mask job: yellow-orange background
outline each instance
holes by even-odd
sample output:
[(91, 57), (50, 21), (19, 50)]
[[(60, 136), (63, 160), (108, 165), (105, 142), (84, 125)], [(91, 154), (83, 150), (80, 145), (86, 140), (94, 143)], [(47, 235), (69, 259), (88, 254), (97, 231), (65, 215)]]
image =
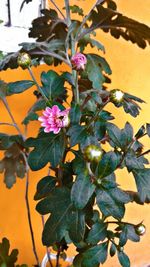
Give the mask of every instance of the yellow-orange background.
[[(150, 92), (148, 84), (150, 81), (150, 72), (149, 49), (143, 50), (134, 45), (123, 40), (116, 40), (99, 30), (97, 37), (106, 47), (106, 58), (110, 64), (113, 72), (112, 77), (112, 84), (108, 87), (113, 88), (118, 88), (140, 97), (146, 100), (147, 104), (143, 104), (141, 113), (139, 117), (135, 119), (125, 114), (121, 109), (117, 109), (110, 105), (108, 107), (109, 111), (113, 112), (116, 116), (116, 122), (119, 126), (123, 127), (126, 121), (131, 122), (134, 126), (135, 131), (144, 123), (149, 121), (150, 103)], [(25, 180), (17, 179), (17, 182), (11, 190), (6, 189), (3, 183), (3, 177), (1, 174), (0, 181), (0, 232), (0, 240), (4, 236), (11, 240), (11, 246), (18, 248), (20, 252), (19, 257), (19, 263), (26, 263), (30, 266), (35, 263), (33, 256), (26, 211), (24, 198), (25, 190)], [(137, 206), (134, 204), (128, 204), (125, 219), (137, 223), (143, 220), (148, 229), (146, 235), (142, 238), (140, 243), (134, 243), (128, 242), (126, 249), (127, 253), (131, 259), (131, 267), (135, 266), (139, 267), (150, 264), (150, 228), (149, 224), (150, 218), (150, 208), (148, 205), (142, 206)], [(35, 172), (30, 174), (30, 190), (29, 194), (32, 217), (33, 224), (38, 253), (41, 260), (46, 250), (42, 247), (41, 240), (42, 223), (40, 217), (35, 210), (36, 203), (32, 200), (36, 189), (37, 181), (48, 172), (45, 168), (42, 172)], [(118, 10), (133, 18), (145, 23), (149, 25), (150, 7), (150, 0), (136, 0), (125, 1), (117, 0), (118, 6)], [(22, 128), (21, 122), (27, 111), (35, 99), (31, 90), (20, 95), (14, 96), (8, 99), (15, 118)], [(25, 71), (19, 70), (9, 70), (0, 73), (0, 78), (8, 82), (23, 79), (30, 79), (29, 74)], [(118, 182), (126, 189), (135, 189), (134, 179), (124, 171), (118, 171)], [(10, 119), (1, 102), (0, 105), (0, 122), (10, 122)], [(72, 0), (71, 4), (80, 4), (84, 9), (87, 12), (94, 1), (78, 1)], [(43, 65), (32, 70), (39, 81), (41, 71), (50, 69), (50, 67)], [(35, 135), (39, 125), (37, 122), (32, 122), (29, 127), (30, 134)], [(119, 266), (117, 259), (110, 259), (103, 265), (110, 267)], [(0, 132), (6, 131), (10, 133), (17, 133), (12, 128), (4, 126), (0, 126)], [(144, 140), (146, 146), (149, 147), (149, 141), (147, 137)], [(75, 251), (71, 248), (68, 255), (73, 255)], [(63, 6), (63, 1), (57, 1), (60, 7)], [(62, 69), (56, 68), (60, 71)]]

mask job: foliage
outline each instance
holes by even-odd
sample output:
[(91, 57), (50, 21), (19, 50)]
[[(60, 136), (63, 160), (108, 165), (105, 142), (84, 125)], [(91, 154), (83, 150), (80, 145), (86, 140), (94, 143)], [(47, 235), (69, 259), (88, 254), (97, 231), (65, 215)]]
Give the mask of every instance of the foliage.
[[(42, 16), (35, 19), (32, 23), (29, 36), (36, 39), (35, 43), (21, 43), (22, 48), (19, 52), (7, 55), (0, 61), (0, 69), (5, 71), (8, 67), (13, 68), (18, 67), (18, 54), (27, 53), (31, 58), (31, 63), (24, 66), (29, 70), (32, 80), (17, 81), (12, 83), (0, 82), (0, 98), (7, 110), (12, 121), (12, 125), (18, 131), (18, 135), (9, 135), (5, 133), (0, 133), (0, 150), (4, 151), (4, 157), (0, 162), (0, 171), (4, 173), (4, 181), (9, 189), (16, 181), (16, 177), (28, 177), (28, 170), (37, 171), (48, 166), (48, 175), (42, 178), (38, 183), (34, 198), (37, 202), (36, 210), (42, 215), (48, 215), (42, 235), (42, 241), (45, 246), (54, 248), (57, 253), (57, 261), (70, 243), (74, 244), (78, 254), (74, 257), (73, 267), (98, 267), (107, 260), (108, 254), (112, 256), (117, 255), (120, 265), (124, 267), (130, 266), (130, 260), (124, 251), (124, 247), (128, 240), (138, 242), (142, 234), (139, 230), (145, 227), (140, 223), (136, 225), (123, 220), (127, 204), (134, 201), (138, 204), (150, 203), (150, 170), (146, 156), (150, 152), (149, 148), (143, 152), (142, 138), (146, 135), (150, 138), (150, 124), (142, 125), (136, 134), (128, 121), (121, 130), (113, 121), (114, 117), (107, 109), (107, 104), (112, 104), (117, 108), (123, 108), (125, 112), (135, 118), (140, 114), (141, 106), (145, 101), (124, 91), (114, 88), (108, 90), (107, 83), (111, 83), (110, 76), (112, 71), (105, 57), (100, 56), (106, 51), (104, 47), (96, 38), (96, 33), (98, 29), (108, 32), (117, 39), (121, 37), (136, 44), (141, 48), (145, 48), (150, 43), (150, 30), (148, 26), (127, 17), (118, 12), (116, 3), (111, 0), (103, 1), (99, 0), (86, 16), (80, 6), (69, 6), (65, 0), (65, 7), (66, 17), (55, 4), (56, 9), (42, 10)], [(35, 137), (25, 137), (16, 123), (7, 101), (8, 97), (15, 94), (20, 94), (29, 89), (29, 94), (34, 93), (35, 101), (22, 121), (25, 128), (32, 122), (38, 120), (42, 110), (43, 115), (41, 127)], [(123, 190), (117, 183), (117, 171), (125, 168), (132, 176), (135, 181), (137, 192)], [(41, 73), (39, 85), (32, 72), (32, 66), (39, 64), (43, 61), (47, 64), (56, 66), (62, 64), (63, 73), (59, 74), (53, 70)], [(63, 121), (61, 116), (52, 112), (53, 106), (57, 106), (67, 121)], [(86, 51), (87, 44), (98, 49), (83, 55)], [(54, 132), (55, 124), (59, 125), (59, 133)], [(72, 19), (72, 13), (77, 14), (77, 20)], [(37, 87), (34, 92), (30, 89), (33, 85)], [(64, 67), (65, 63), (69, 68), (68, 73)], [(69, 109), (69, 118), (66, 114), (66, 108)], [(31, 0), (22, 2), (21, 9), (24, 3), (29, 3)], [(2, 247), (7, 245), (3, 239)], [(68, 104), (68, 94), (71, 98)], [(52, 111), (49, 116), (47, 110)], [(71, 62), (74, 55), (74, 64)]]
[(7, 238), (3, 238), (1, 243), (0, 244), (0, 266), (3, 267), (27, 267), (27, 265), (26, 264), (18, 265), (15, 264), (17, 260), (18, 252), (18, 250), (17, 249), (13, 249), (10, 254), (10, 251), (9, 253), (10, 248), (10, 244), (8, 239)]

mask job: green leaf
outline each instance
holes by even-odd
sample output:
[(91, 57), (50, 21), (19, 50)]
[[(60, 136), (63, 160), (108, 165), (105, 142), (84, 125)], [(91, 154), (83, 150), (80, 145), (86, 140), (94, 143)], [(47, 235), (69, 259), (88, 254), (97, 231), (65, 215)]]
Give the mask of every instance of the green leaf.
[(36, 113), (32, 112), (30, 112), (24, 119), (22, 122), (22, 124), (26, 125), (29, 124), (30, 121), (33, 121), (38, 120), (38, 116), (39, 117)]
[(140, 199), (142, 203), (144, 203), (146, 199), (150, 199), (150, 169), (148, 168), (144, 168), (146, 169), (133, 169), (132, 172), (134, 176), (138, 192), (139, 192)]
[(146, 127), (148, 136), (150, 137), (150, 124), (148, 123), (147, 122)]
[(107, 126), (107, 131), (111, 141), (113, 142), (110, 142), (112, 146), (121, 148), (122, 150), (126, 150), (128, 146), (133, 140), (133, 130), (132, 126), (128, 123), (126, 123), (125, 128), (121, 130), (114, 124), (110, 123), (108, 123)]
[(118, 250), (118, 258), (120, 263), (122, 267), (130, 267), (130, 261), (128, 257), (124, 252), (119, 252)]
[(65, 81), (63, 77), (59, 75), (54, 71), (51, 70), (46, 73), (47, 72), (42, 72), (41, 76), (41, 80), (43, 87), (42, 85), (41, 89), (46, 96), (49, 100), (54, 101), (58, 99), (60, 99), (61, 100), (66, 98), (66, 91), (64, 87), (64, 83)]
[(108, 242), (106, 242), (101, 244), (88, 249), (88, 250), (85, 251), (83, 255), (83, 259), (82, 263), (83, 267), (97, 267), (98, 265), (98, 264), (102, 263), (102, 264), (106, 261), (107, 257)]
[(97, 189), (96, 194), (96, 196), (97, 204), (104, 216), (112, 216), (117, 219), (120, 220), (124, 215), (125, 209), (124, 204), (129, 202), (130, 200), (130, 198), (127, 193), (124, 192), (120, 189), (116, 187), (108, 190), (101, 189)]
[(143, 162), (140, 157), (137, 157), (137, 156), (133, 150), (129, 150), (125, 157), (124, 161), (127, 168), (129, 172), (133, 170), (134, 169), (143, 169), (145, 168)]
[(84, 142), (87, 138), (87, 131), (85, 126), (77, 125), (72, 125), (74, 126), (70, 127), (69, 131), (67, 133), (70, 137), (70, 144), (72, 147), (79, 143), (80, 143)]
[(37, 188), (34, 198), (34, 200), (39, 200), (45, 197), (54, 190), (56, 184), (56, 180), (55, 177), (49, 176), (47, 176), (43, 178), (38, 182), (37, 187)]
[(117, 250), (117, 249), (114, 243), (112, 243), (110, 249), (110, 255), (112, 258), (115, 254)]
[(72, 241), (76, 243), (77, 241), (77, 243), (84, 239), (85, 229), (85, 215), (83, 211), (76, 210), (78, 211), (72, 211), (72, 213), (70, 217), (69, 228), (69, 235)]
[(94, 54), (87, 54), (87, 62), (85, 70), (85, 72), (88, 76), (89, 80), (92, 82), (93, 86), (93, 88), (97, 89), (101, 89), (102, 88), (102, 84), (105, 82), (105, 78), (102, 72), (104, 71), (105, 73), (110, 75), (111, 74), (111, 70), (110, 67), (104, 58), (98, 55)]
[(86, 241), (86, 242), (91, 244), (94, 245), (98, 243), (99, 241), (103, 241), (107, 236), (107, 224), (102, 221), (98, 221), (100, 222), (96, 222), (92, 227), (89, 233), (88, 234)]
[(31, 169), (35, 171), (40, 169), (42, 168), (49, 162), (51, 163), (52, 167), (56, 167), (60, 162), (63, 156), (64, 150), (65, 152), (65, 139), (63, 131), (60, 132), (60, 133), (56, 135), (52, 133), (46, 133), (42, 132), (36, 137), (38, 138), (30, 138), (26, 141), (26, 145), (29, 147), (34, 147), (34, 148), (30, 153), (28, 159), (29, 164)]
[(71, 200), (74, 205), (77, 209), (83, 209), (85, 207), (93, 193), (95, 189), (95, 185), (91, 183), (90, 178), (90, 176), (84, 172), (85, 173), (81, 173), (78, 175), (76, 180), (72, 187), (71, 194)]
[(93, 31), (94, 30), (99, 28), (105, 31), (105, 32), (109, 32), (112, 36), (118, 39), (118, 38), (122, 37), (127, 41), (132, 41), (130, 42), (135, 43), (141, 48), (145, 48), (146, 46), (150, 41), (150, 28), (144, 24), (132, 19), (125, 16), (119, 13), (112, 9), (103, 7), (100, 3), (96, 6), (96, 10), (92, 10), (90, 16), (90, 20), (92, 20), (92, 22), (89, 28), (82, 31), (81, 36), (80, 34), (79, 39), (84, 35)]
[(80, 106), (77, 104), (73, 103), (71, 108), (70, 115), (71, 124), (78, 124), (80, 121), (82, 113), (81, 115), (81, 113)]
[(38, 203), (36, 208), (39, 213), (43, 215), (50, 213), (51, 213), (50, 217), (48, 219), (45, 224), (43, 233), (42, 238), (43, 244), (47, 246), (50, 246), (57, 242), (60, 242), (65, 235), (66, 231), (68, 230), (70, 219), (71, 213), (72, 215), (72, 209), (71, 211), (72, 205), (70, 199), (70, 192), (68, 188), (63, 187), (61, 188), (56, 188), (54, 189), (49, 196), (42, 200)]
[(72, 13), (75, 13), (81, 16), (84, 16), (83, 9), (76, 5), (72, 5), (74, 6), (70, 6), (70, 9)]
[(109, 151), (111, 152), (105, 153), (102, 157), (102, 158), (98, 164), (96, 172), (97, 172), (98, 178), (99, 179), (100, 179), (109, 175), (116, 170), (117, 167), (119, 163), (120, 159), (115, 152)]
[(1, 99), (6, 98), (4, 97), (8, 94), (7, 93), (8, 88), (7, 83), (3, 82), (5, 81), (0, 80), (0, 98), (3, 98)]
[(8, 83), (8, 87), (7, 94), (9, 96), (14, 94), (18, 94), (23, 92), (32, 87), (35, 83), (33, 81), (27, 80), (21, 80), (23, 81), (11, 82), (13, 83)]
[(83, 39), (80, 39), (78, 43), (78, 48), (79, 46), (81, 53), (82, 51), (82, 54), (89, 43), (92, 48), (94, 47), (97, 47), (97, 49), (102, 51), (105, 52), (105, 48), (104, 47), (100, 42), (96, 40), (91, 38), (90, 35), (85, 35), (85, 36), (81, 38)]
[[(4, 238), (2, 239), (2, 243), (0, 243), (0, 266), (8, 266), (13, 267), (15, 262), (17, 261), (18, 251), (17, 249), (13, 249), (11, 253), (9, 255), (10, 244), (8, 239)], [(1, 264), (6, 264), (4, 265)]]

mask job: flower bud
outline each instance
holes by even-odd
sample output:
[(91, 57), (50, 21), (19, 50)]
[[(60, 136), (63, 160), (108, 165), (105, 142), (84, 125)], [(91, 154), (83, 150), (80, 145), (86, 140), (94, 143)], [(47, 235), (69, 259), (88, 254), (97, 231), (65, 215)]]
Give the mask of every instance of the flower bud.
[(89, 145), (84, 149), (84, 153), (85, 159), (89, 162), (96, 161), (94, 162), (99, 162), (102, 157), (103, 152), (101, 148), (95, 145), (91, 145), (93, 144)]
[(81, 53), (76, 53), (73, 57), (72, 55), (71, 62), (72, 64), (74, 69), (78, 70), (82, 69), (83, 71), (85, 67), (86, 62), (87, 64), (87, 60), (85, 56), (86, 55), (84, 55)]
[(145, 234), (146, 230), (146, 228), (144, 224), (141, 223), (137, 225), (135, 229), (135, 230), (137, 234), (137, 235), (141, 236)]
[(115, 104), (117, 106), (118, 106), (122, 103), (124, 98), (124, 94), (121, 90), (115, 89), (111, 91), (110, 94), (110, 98), (111, 102)]
[(18, 65), (24, 69), (29, 67), (31, 64), (31, 60), (30, 55), (24, 52), (25, 53), (20, 53), (17, 60)]

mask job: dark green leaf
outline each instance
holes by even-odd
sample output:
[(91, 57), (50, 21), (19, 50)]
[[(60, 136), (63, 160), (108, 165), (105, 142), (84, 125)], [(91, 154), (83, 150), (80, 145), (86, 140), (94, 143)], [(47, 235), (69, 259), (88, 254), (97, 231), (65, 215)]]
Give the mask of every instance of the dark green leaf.
[(118, 250), (118, 258), (120, 263), (122, 267), (130, 267), (130, 261), (128, 257), (124, 252), (119, 252)]
[(98, 243), (99, 241), (103, 241), (107, 236), (107, 224), (102, 221), (95, 223), (92, 227), (87, 237), (86, 242), (91, 244), (94, 245)]
[(32, 170), (38, 170), (42, 168), (49, 162), (50, 162), (53, 167), (56, 167), (62, 159), (65, 148), (65, 145), (64, 134), (62, 130), (60, 133), (56, 135), (52, 133), (46, 133), (42, 132), (36, 137), (38, 138), (30, 138), (26, 141), (26, 145), (30, 147), (34, 147), (34, 149), (30, 152), (28, 160), (30, 166)]
[(150, 199), (150, 169), (148, 168), (144, 168), (146, 169), (136, 169), (132, 170), (135, 180), (138, 192), (139, 192), (140, 200), (144, 203), (146, 199)]
[(90, 176), (84, 172), (85, 173), (80, 173), (77, 178), (77, 179), (74, 184), (72, 188), (71, 195), (71, 199), (74, 205), (77, 209), (83, 209), (85, 207), (93, 193), (95, 189), (95, 185), (91, 183), (90, 178)]
[(84, 16), (83, 9), (76, 5), (72, 5), (74, 6), (70, 6), (70, 9), (72, 13), (75, 13), (81, 16)]
[(46, 73), (47, 72), (42, 72), (41, 77), (41, 81), (43, 86), (41, 88), (48, 99), (54, 101), (58, 99), (60, 99), (61, 100), (66, 98), (66, 91), (64, 87), (64, 83), (65, 81), (63, 77), (59, 75), (54, 71), (51, 70)]
[(135, 135), (136, 140), (137, 139), (140, 138), (144, 135), (145, 131), (145, 126), (143, 124)]
[(70, 217), (69, 230), (69, 235), (72, 241), (76, 243), (77, 241), (77, 243), (84, 239), (85, 229), (85, 215), (83, 211), (78, 211), (78, 210), (76, 211), (72, 211), (72, 213)]
[(124, 204), (129, 202), (130, 200), (130, 198), (127, 193), (124, 192), (120, 189), (116, 187), (108, 190), (101, 189), (97, 189), (96, 193), (97, 197), (96, 195), (97, 204), (101, 211), (106, 217), (108, 216), (112, 216), (117, 219), (120, 220), (124, 215), (125, 209)]
[(9, 255), (10, 244), (8, 239), (4, 238), (2, 239), (2, 243), (0, 243), (0, 266), (2, 266), (4, 265), (2, 264), (6, 264), (3, 266), (9, 266), (12, 267), (13, 267), (15, 262), (17, 261), (18, 251), (17, 249), (13, 249), (11, 253)]
[(8, 94), (7, 93), (8, 88), (7, 83), (3, 82), (5, 81), (0, 80), (0, 98), (3, 98), (1, 99), (6, 98), (4, 97)]
[(79, 46), (81, 53), (82, 51), (82, 54), (89, 43), (92, 48), (94, 47), (97, 47), (97, 49), (102, 51), (105, 52), (105, 48), (104, 47), (100, 42), (96, 40), (91, 38), (90, 35), (85, 35), (85, 36), (81, 38), (83, 39), (80, 39), (78, 43), (78, 48)]
[(21, 93), (30, 88), (34, 85), (34, 82), (29, 80), (21, 80), (23, 81), (11, 82), (13, 83), (8, 83), (8, 87), (7, 94), (8, 96), (13, 94), (17, 94)]
[(80, 105), (79, 107), (79, 105), (74, 103), (71, 108), (70, 115), (71, 124), (78, 124), (80, 121), (82, 113), (81, 115)]
[(70, 217), (72, 213), (71, 209), (72, 205), (70, 199), (70, 192), (67, 188), (61, 187), (63, 188), (57, 188), (51, 192), (51, 194), (46, 198), (42, 200), (38, 203), (36, 208), (39, 213), (43, 215), (45, 214), (52, 213), (46, 222), (44, 229), (42, 238), (43, 242), (44, 245), (49, 246), (50, 246), (57, 242), (60, 242), (63, 237), (65, 236), (65, 234), (69, 227)]
[(127, 228), (125, 225), (124, 227), (121, 233), (120, 232), (119, 245), (120, 247), (124, 247), (124, 246), (126, 243), (128, 238), (127, 235)]
[(101, 89), (102, 88), (102, 84), (105, 82), (105, 78), (102, 73), (103, 71), (108, 74), (111, 74), (111, 70), (110, 67), (107, 62), (104, 58), (95, 54), (88, 54), (87, 57), (87, 62), (86, 66), (85, 71), (87, 74), (89, 79), (93, 84), (93, 88), (97, 89)]
[(145, 168), (143, 162), (140, 157), (137, 157), (134, 151), (130, 150), (130, 152), (129, 150), (125, 157), (125, 160), (124, 161), (127, 168), (129, 172), (133, 170), (134, 169), (143, 169)]
[(56, 181), (55, 177), (49, 176), (47, 176), (43, 178), (38, 182), (37, 187), (36, 193), (34, 197), (34, 200), (40, 200), (40, 199), (45, 197), (50, 193), (52, 192), (55, 187), (56, 183)]
[(119, 159), (115, 152), (107, 152), (109, 153), (105, 153), (102, 157), (102, 158), (98, 164), (97, 171), (98, 178), (100, 179), (109, 175), (116, 170), (117, 167), (119, 163), (120, 157)]
[(38, 119), (39, 116), (35, 113), (33, 112), (30, 112), (24, 119), (22, 122), (25, 126), (26, 125), (31, 121), (39, 120)]
[(136, 117), (139, 115), (139, 112), (141, 108), (136, 103), (127, 101), (124, 100), (123, 105), (123, 107), (126, 113), (129, 113), (131, 116)]
[(110, 255), (112, 258), (115, 254), (117, 250), (117, 249), (114, 243), (112, 243), (110, 249)]
[(79, 143), (84, 142), (87, 138), (87, 131), (85, 126), (75, 125), (73, 125), (69, 130), (67, 134), (70, 136), (70, 142), (71, 146), (74, 146)]
[(147, 132), (147, 133), (150, 138), (150, 124), (148, 123), (146, 124)]
[(111, 35), (116, 38), (123, 37), (125, 40), (130, 41), (137, 44), (140, 48), (145, 48), (148, 42), (149, 44), (150, 40), (150, 28), (144, 24), (136, 21), (136, 20), (131, 19), (109, 8), (104, 8), (101, 4), (97, 4), (96, 10), (92, 10), (91, 13), (90, 20), (92, 20), (92, 24), (91, 24), (89, 29), (85, 29), (81, 34), (79, 37), (79, 39), (84, 35), (98, 28), (102, 29), (107, 32), (110, 32)]
[(102, 264), (106, 261), (107, 257), (108, 242), (107, 244), (107, 242), (101, 244), (88, 249), (83, 255), (83, 259), (82, 263), (83, 267), (93, 267), (98, 266), (98, 264), (102, 263)]
[(139, 242), (140, 240), (140, 236), (136, 233), (134, 225), (128, 224), (125, 226), (126, 230), (127, 238), (134, 242)]

